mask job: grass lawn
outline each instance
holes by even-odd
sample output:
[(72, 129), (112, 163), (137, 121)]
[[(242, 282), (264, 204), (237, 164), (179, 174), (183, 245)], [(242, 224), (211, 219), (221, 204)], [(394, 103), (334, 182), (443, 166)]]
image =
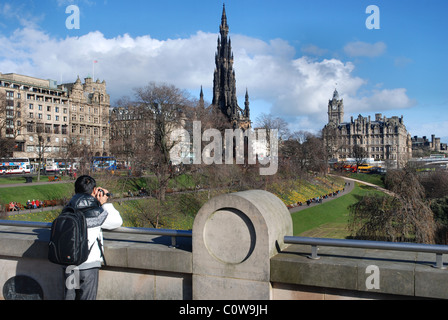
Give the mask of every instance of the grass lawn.
[(379, 192), (370, 187), (356, 183), (352, 192), (339, 198), (292, 214), (293, 226), (293, 231), (295, 236), (304, 236), (324, 238), (346, 238), (349, 234), (347, 228), (349, 212), (347, 208), (351, 205), (359, 201), (359, 198), (368, 193)]
[(0, 204), (6, 204), (12, 201), (20, 203), (24, 206), (28, 200), (38, 199), (42, 201), (47, 200), (53, 200), (67, 198), (71, 198), (74, 192), (74, 188), (72, 183), (53, 183), (55, 184), (33, 185), (32, 184), (26, 185), (25, 183), (23, 187), (0, 188)]
[(40, 212), (24, 213), (12, 216), (10, 216), (7, 218), (2, 218), (4, 219), (16, 221), (20, 221), (41, 222), (46, 222), (44, 223), (52, 222), (61, 212), (60, 208), (55, 210)]
[(350, 178), (351, 178), (363, 181), (374, 184), (380, 187), (385, 188), (384, 181), (384, 175), (377, 174), (357, 173), (351, 173), (347, 176)]
[[(349, 236), (347, 228), (348, 220), (348, 207), (356, 202), (365, 194), (377, 191), (371, 187), (356, 183), (353, 192), (336, 199), (292, 214), (294, 235), (328, 238), (344, 238)], [(196, 213), (208, 199), (208, 192), (199, 192), (197, 193), (175, 194), (167, 196), (167, 200), (160, 210), (160, 227), (170, 229), (191, 229)], [(19, 187), (0, 189), (0, 204), (6, 204), (13, 201), (25, 204), (28, 199), (50, 200), (55, 199), (70, 199), (74, 192), (72, 183), (65, 184), (49, 184), (41, 185), (25, 184)], [(116, 207), (122, 215), (124, 222), (124, 226), (145, 227), (150, 227), (141, 215), (153, 214), (154, 210), (148, 210), (144, 208), (158, 208), (158, 200), (152, 199), (141, 199), (134, 201), (127, 201), (120, 204), (116, 202)], [(51, 222), (61, 210), (51, 212), (40, 212), (13, 217), (10, 219), (21, 220)], [(319, 195), (322, 190), (314, 190), (315, 196)], [(190, 181), (180, 181), (185, 185)], [(212, 197), (217, 195), (211, 193)]]

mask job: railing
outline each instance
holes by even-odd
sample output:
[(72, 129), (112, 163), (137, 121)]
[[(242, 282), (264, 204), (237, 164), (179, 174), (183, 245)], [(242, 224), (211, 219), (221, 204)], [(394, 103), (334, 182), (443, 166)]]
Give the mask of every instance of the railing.
[[(342, 239), (314, 238), (304, 237), (285, 236), (283, 241), (287, 244), (294, 244), (311, 245), (311, 253), (308, 258), (316, 260), (321, 258), (318, 255), (318, 246), (355, 248), (370, 249), (390, 250), (414, 252), (431, 253), (436, 254), (436, 261), (433, 267), (440, 269), (446, 269), (443, 263), (443, 254), (448, 254), (448, 245), (437, 245), (406, 243), (400, 243), (377, 241), (356, 240)], [(176, 237), (192, 237), (192, 231), (163, 229), (145, 228), (137, 228), (121, 227), (116, 229), (110, 230), (113, 233), (141, 234), (152, 235), (167, 236), (171, 237), (171, 243), (170, 248), (176, 248)], [(51, 223), (5, 220), (0, 220), (0, 226), (28, 227), (33, 228), (51, 228)]]
[[(176, 237), (192, 237), (192, 231), (178, 230), (163, 229), (143, 228), (138, 228), (121, 227), (109, 231), (115, 233), (140, 234), (152, 235), (165, 236), (171, 236), (171, 243), (170, 248), (177, 248), (176, 241)], [(4, 220), (0, 220), (0, 226), (7, 226), (22, 227), (50, 229), (52, 224), (52, 223), (33, 222), (23, 221)]]
[(317, 253), (318, 249), (318, 246), (343, 247), (353, 248), (374, 249), (388, 250), (405, 251), (415, 252), (432, 253), (436, 254), (436, 263), (432, 266), (439, 269), (446, 269), (443, 264), (443, 254), (448, 254), (448, 245), (432, 245), (426, 244), (404, 243), (400, 243), (377, 241), (356, 240), (340, 239), (314, 238), (302, 237), (284, 236), (284, 242), (288, 244), (296, 244), (311, 245), (311, 253), (307, 258), (314, 259), (320, 259)]

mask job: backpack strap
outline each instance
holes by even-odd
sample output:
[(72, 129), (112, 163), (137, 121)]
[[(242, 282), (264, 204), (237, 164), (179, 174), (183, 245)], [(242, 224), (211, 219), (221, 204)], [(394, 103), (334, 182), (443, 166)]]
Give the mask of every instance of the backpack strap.
[[(99, 238), (97, 238), (96, 241), (98, 245), (100, 250), (101, 256), (103, 259), (105, 265), (107, 265), (105, 256), (103, 251), (103, 247), (101, 242)], [(92, 249), (95, 244), (94, 242), (90, 247), (89, 250), (89, 255)]]
[(97, 238), (97, 242), (101, 253), (101, 257), (103, 258), (104, 264), (105, 265), (107, 266), (106, 259), (103, 251), (103, 247), (102, 243), (99, 238)]

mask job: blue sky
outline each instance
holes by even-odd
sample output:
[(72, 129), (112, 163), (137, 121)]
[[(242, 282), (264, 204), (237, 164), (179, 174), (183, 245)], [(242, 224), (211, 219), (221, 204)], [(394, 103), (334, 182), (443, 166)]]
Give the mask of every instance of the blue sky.
[[(261, 113), (272, 113), (288, 121), (292, 130), (319, 131), (327, 122), (327, 104), (336, 86), (345, 103), (345, 121), (359, 114), (366, 116), (381, 113), (387, 116), (403, 116), (410, 135), (429, 136), (434, 133), (448, 143), (448, 119), (446, 115), (448, 104), (447, 20), (448, 1), (442, 0), (368, 0), (317, 0), (311, 1), (261, 0), (229, 0), (225, 3), (235, 59), (235, 67), (240, 106), (244, 101), (244, 91), (249, 90), (253, 121)], [(216, 47), (223, 2), (214, 0), (190, 1), (170, 0), (166, 1), (138, 0), (128, 1), (106, 0), (56, 0), (0, 1), (0, 73), (13, 72), (73, 83), (78, 75), (82, 78), (93, 74), (92, 60), (96, 60), (95, 77), (106, 81), (113, 101), (125, 95), (133, 96), (133, 88), (142, 86), (151, 81), (173, 83), (197, 96), (202, 84), (205, 92), (205, 98), (210, 101)], [(379, 8), (380, 29), (366, 29), (366, 8), (373, 4)], [(66, 29), (66, 21), (70, 14), (65, 12), (69, 5), (76, 5), (80, 12), (80, 29)]]

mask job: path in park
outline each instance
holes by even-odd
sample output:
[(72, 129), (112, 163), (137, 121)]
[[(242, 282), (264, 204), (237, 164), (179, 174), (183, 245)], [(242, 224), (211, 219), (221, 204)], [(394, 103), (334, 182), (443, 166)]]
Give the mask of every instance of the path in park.
[[(297, 212), (328, 202), (336, 199), (340, 197), (348, 194), (353, 191), (355, 183), (356, 182), (370, 186), (388, 194), (392, 194), (391, 192), (374, 184), (359, 180), (351, 178), (344, 177), (345, 182), (345, 186), (344, 190), (335, 195), (322, 200), (322, 203), (318, 203), (314, 202), (310, 203), (310, 205), (304, 204), (300, 206), (289, 209), (290, 214)], [(4, 188), (19, 187), (37, 185), (49, 184), (64, 183), (73, 183), (73, 180), (64, 180), (66, 181), (46, 182), (37, 182), (28, 184), (22, 183), (12, 184), (8, 184), (0, 185), (0, 188)], [(58, 206), (56, 207), (51, 207), (35, 209), (30, 209), (24, 210), (17, 212), (9, 212), (8, 215), (22, 214), (27, 213), (37, 212), (48, 211), (56, 209), (62, 209), (62, 206)], [(121, 199), (114, 199), (117, 201), (123, 201), (132, 200), (135, 198), (125, 198)]]
[(297, 212), (316, 206), (321, 205), (322, 203), (326, 203), (345, 195), (350, 193), (353, 189), (354, 188), (355, 180), (348, 180), (344, 178), (346, 183), (345, 182), (345, 186), (344, 190), (333, 196), (326, 198), (328, 199), (323, 199), (321, 203), (312, 202), (308, 206), (306, 203), (301, 206), (296, 207), (289, 209), (290, 214)]
[[(320, 203), (316, 203), (314, 202), (309, 205), (309, 206), (305, 204), (301, 206), (296, 207), (289, 209), (289, 212), (292, 213), (298, 212), (309, 208), (315, 206), (331, 201), (347, 194), (348, 194), (353, 191), (355, 183), (355, 182), (376, 188), (377, 190), (381, 191), (390, 195), (394, 195), (388, 190), (371, 183), (351, 178), (345, 177), (344, 176), (345, 184), (345, 190), (341, 192), (335, 196), (327, 198), (322, 200), (324, 202)], [(336, 175), (331, 175), (334, 176)]]

